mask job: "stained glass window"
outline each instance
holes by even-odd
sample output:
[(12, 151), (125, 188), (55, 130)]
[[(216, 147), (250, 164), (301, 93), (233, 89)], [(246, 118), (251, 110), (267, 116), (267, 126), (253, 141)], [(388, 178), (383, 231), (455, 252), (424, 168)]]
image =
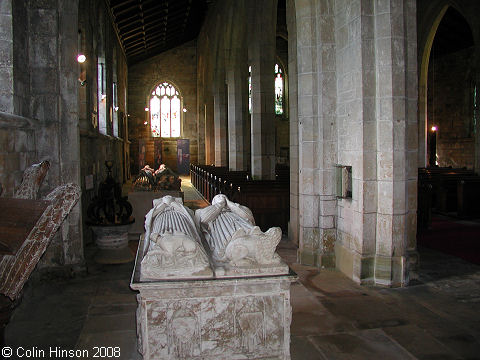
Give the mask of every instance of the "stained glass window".
[(283, 114), (283, 75), (282, 70), (278, 64), (276, 64), (275, 67), (275, 112), (278, 116)]
[[(283, 93), (284, 81), (283, 74), (282, 70), (277, 63), (275, 66), (275, 114), (282, 115), (284, 111), (283, 106)], [(251, 115), (252, 107), (252, 91), (251, 70), (251, 66), (249, 66), (249, 70), (248, 85), (249, 91), (248, 95), (249, 103), (249, 112)]]
[(112, 112), (113, 118), (113, 135), (116, 137), (120, 136), (119, 135), (118, 122), (118, 100), (117, 87), (117, 83), (113, 82), (112, 86), (113, 98), (113, 114)]
[(106, 79), (105, 72), (104, 62), (103, 64), (104, 58), (98, 58), (97, 77), (98, 99), (98, 118), (99, 132), (106, 135), (107, 133), (107, 124), (106, 101), (106, 92), (105, 90), (106, 86), (105, 77)]
[(248, 84), (249, 92), (248, 96), (249, 102), (249, 112), (251, 115), (252, 103), (252, 90), (251, 75), (251, 71), (252, 69), (250, 65), (249, 67), (249, 71)]
[(164, 82), (156, 87), (152, 94), (150, 101), (150, 120), (152, 135), (154, 137), (181, 137), (181, 99), (178, 91), (171, 83)]

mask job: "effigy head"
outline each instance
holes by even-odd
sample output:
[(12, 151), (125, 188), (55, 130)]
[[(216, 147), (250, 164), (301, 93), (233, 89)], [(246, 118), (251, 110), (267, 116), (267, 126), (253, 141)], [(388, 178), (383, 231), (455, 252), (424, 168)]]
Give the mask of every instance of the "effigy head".
[(224, 206), (227, 204), (228, 198), (223, 194), (217, 194), (212, 200), (212, 205), (219, 205)]

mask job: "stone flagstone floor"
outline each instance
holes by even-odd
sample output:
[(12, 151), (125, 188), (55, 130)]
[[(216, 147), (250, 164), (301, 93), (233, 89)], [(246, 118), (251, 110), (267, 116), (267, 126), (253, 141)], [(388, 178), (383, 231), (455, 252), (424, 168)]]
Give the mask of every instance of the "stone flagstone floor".
[[(440, 359), (480, 359), (480, 267), (432, 250), (420, 249), (421, 259), (420, 280), (408, 288), (390, 289), (359, 286), (335, 270), (321, 270), (296, 263), (296, 246), (283, 239), (279, 247), (279, 253), (299, 275), (299, 282), (292, 285), (291, 294), (293, 317), (291, 328), (291, 357), (296, 360), (325, 359)], [(89, 359), (93, 359), (94, 347), (117, 347), (120, 351), (120, 359), (142, 359), (136, 350), (136, 331), (135, 327), (136, 295), (129, 287), (133, 263), (121, 265), (99, 265), (91, 261), (96, 250), (94, 244), (86, 247), (87, 272), (66, 277), (36, 280), (26, 285), (22, 302), (15, 311), (6, 331), (6, 342), (15, 352), (18, 348), (44, 350), (47, 356), (50, 348), (89, 350)], [(185, 192), (185, 200), (202, 205), (194, 188)], [(190, 186), (184, 179), (184, 186)]]

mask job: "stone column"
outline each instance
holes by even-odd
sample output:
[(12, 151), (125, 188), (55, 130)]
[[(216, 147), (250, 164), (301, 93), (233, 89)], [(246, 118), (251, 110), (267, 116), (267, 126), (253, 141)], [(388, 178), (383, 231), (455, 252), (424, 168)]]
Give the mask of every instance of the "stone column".
[(244, 63), (242, 67), (240, 63), (236, 70), (232, 69), (227, 73), (228, 91), (228, 128), (229, 162), (229, 169), (232, 171), (237, 171), (246, 170), (246, 163), (244, 147), (245, 125), (246, 120), (245, 115), (245, 108), (248, 103), (248, 95), (246, 83), (248, 76), (248, 72), (246, 68), (246, 63)]
[[(318, 90), (318, 114), (319, 118), (318, 125), (319, 134), (318, 143), (318, 171), (319, 205), (319, 233), (320, 239), (317, 260), (318, 266), (329, 268), (335, 267), (334, 247), (336, 240), (336, 227), (335, 218), (337, 214), (337, 208), (335, 174), (335, 166), (337, 162), (337, 153), (338, 141), (337, 137), (336, 96), (337, 83), (335, 55), (336, 51), (335, 38), (335, 4), (328, 0), (321, 0), (316, 4), (317, 24), (317, 54), (319, 58), (317, 86)], [(308, 153), (306, 152), (300, 157), (304, 159), (308, 158)]]
[[(205, 164), (206, 158), (206, 140), (205, 136), (206, 126), (206, 106), (203, 101), (199, 101), (201, 98), (197, 96), (197, 135), (198, 151), (198, 155), (197, 164)], [(197, 85), (197, 89), (199, 88)]]
[(275, 133), (274, 92), (274, 75), (276, 40), (276, 22), (277, 0), (249, 0), (248, 5), (249, 16), (252, 20), (249, 30), (249, 58), (252, 69), (251, 75), (252, 79), (252, 100), (251, 123), (251, 161), (252, 175), (254, 179), (274, 180), (275, 176)]
[(248, 103), (248, 68), (247, 35), (247, 11), (245, 1), (236, 1), (230, 2), (229, 11), (229, 17), (231, 20), (227, 26), (225, 45), (225, 50), (227, 66), (226, 74), (228, 94), (228, 130), (229, 168), (232, 171), (246, 170), (246, 160), (245, 156), (244, 139), (246, 135), (246, 124), (248, 117), (247, 105)]
[(374, 38), (374, 1), (362, 1), (358, 3), (349, 2), (337, 5), (336, 10), (337, 67), (338, 85), (337, 89), (338, 135), (338, 164), (352, 167), (352, 198), (338, 198), (338, 235), (335, 249), (337, 267), (348, 276), (360, 283), (373, 282), (373, 266), (375, 251), (376, 213), (377, 209), (376, 152), (377, 138), (375, 102), (376, 90), (376, 72)]
[(377, 118), (377, 155), (378, 205), (376, 225), (376, 251), (374, 275), (376, 284), (390, 286), (402, 286), (408, 283), (409, 275), (409, 265), (408, 248), (415, 248), (416, 211), (417, 156), (418, 148), (406, 138), (415, 134), (417, 126), (416, 115), (417, 84), (416, 55), (416, 22), (411, 20), (416, 13), (414, 0), (391, 0), (375, 2), (375, 50), (377, 78), (377, 96), (376, 100)]
[(215, 130), (214, 131), (215, 126), (214, 121), (214, 105), (213, 96), (207, 96), (205, 100), (205, 145), (205, 164), (212, 165), (210, 164), (215, 164), (215, 140), (214, 136), (209, 136), (210, 134), (214, 134)]
[[(296, 92), (298, 101), (294, 108), (298, 117), (298, 123), (294, 117), (291, 121), (296, 122), (297, 129), (291, 129), (291, 146), (294, 164), (298, 164), (298, 185), (292, 182), (293, 192), (298, 188), (298, 234), (299, 244), (298, 257), (300, 262), (304, 264), (325, 267), (335, 266), (334, 255), (334, 247), (336, 235), (335, 222), (336, 208), (334, 174), (337, 144), (336, 125), (336, 87), (334, 9), (332, 1), (321, 0), (295, 2), (296, 23), (296, 73), (297, 82), (290, 91)], [(292, 211), (296, 212), (296, 200), (294, 196)], [(290, 76), (290, 84), (296, 80)], [(295, 68), (289, 65), (290, 73)], [(297, 180), (294, 176), (293, 181)]]
[(392, 0), (378, 1), (362, 0), (358, 2), (336, 2), (335, 23), (337, 86), (338, 164), (352, 167), (352, 198), (337, 199), (337, 237), (335, 247), (336, 267), (358, 283), (371, 283), (388, 286), (401, 286), (408, 282), (410, 259), (415, 258), (417, 159), (418, 146), (417, 127), (416, 13), (414, 0)]
[(215, 145), (215, 166), (228, 166), (228, 158), (227, 129), (226, 86), (224, 81), (218, 81), (216, 84), (216, 88), (214, 94), (214, 123)]
[(286, 15), (288, 34), (288, 76), (289, 80), (288, 84), (289, 100), (289, 149), (290, 171), (290, 217), (288, 229), (288, 234), (289, 240), (298, 245), (299, 243), (299, 163), (298, 154), (299, 150), (298, 141), (298, 87), (297, 64), (297, 35), (296, 12), (296, 5), (294, 0), (287, 0), (286, 5)]
[(2, 0), (0, 3), (0, 39), (2, 40), (0, 46), (0, 111), (12, 114), (14, 113), (14, 94), (13, 49), (13, 31), (12, 0)]

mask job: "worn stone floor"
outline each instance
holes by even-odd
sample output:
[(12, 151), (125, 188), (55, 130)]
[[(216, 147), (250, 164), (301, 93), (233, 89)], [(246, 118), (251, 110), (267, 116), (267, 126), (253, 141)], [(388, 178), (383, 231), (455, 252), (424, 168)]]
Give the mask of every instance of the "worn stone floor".
[[(291, 357), (296, 360), (325, 359), (440, 359), (480, 359), (480, 267), (429, 249), (420, 249), (421, 260), (420, 279), (410, 287), (393, 289), (359, 286), (335, 270), (321, 270), (296, 263), (296, 246), (283, 239), (279, 247), (279, 253), (299, 275), (299, 281), (291, 286), (293, 317), (291, 328)], [(91, 261), (96, 250), (93, 244), (86, 247), (87, 271), (70, 277), (44, 279), (28, 283), (24, 290), (23, 300), (14, 313), (6, 331), (6, 344), (25, 358), (55, 358), (56, 350), (87, 350), (89, 357), (67, 357), (94, 359), (95, 350), (100, 356), (102, 351), (118, 351), (100, 359), (142, 359), (136, 350), (136, 333), (135, 318), (136, 302), (135, 293), (129, 286), (133, 263), (121, 265), (99, 265)]]

